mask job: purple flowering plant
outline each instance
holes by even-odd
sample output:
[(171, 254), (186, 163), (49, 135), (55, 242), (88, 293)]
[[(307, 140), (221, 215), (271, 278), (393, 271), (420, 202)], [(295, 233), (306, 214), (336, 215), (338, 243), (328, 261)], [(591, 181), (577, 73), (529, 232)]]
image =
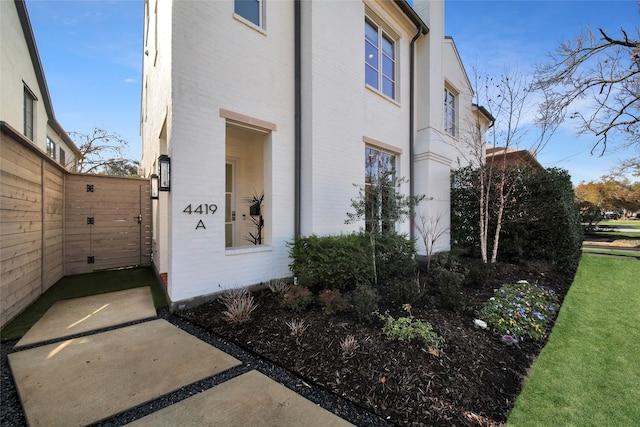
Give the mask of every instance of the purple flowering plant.
[(545, 338), (557, 311), (558, 300), (553, 290), (530, 284), (523, 280), (515, 284), (506, 284), (495, 290), (493, 296), (486, 302), (480, 312), (481, 319), (485, 320), (490, 327), (501, 336), (509, 336), (517, 342), (526, 339), (539, 340)]

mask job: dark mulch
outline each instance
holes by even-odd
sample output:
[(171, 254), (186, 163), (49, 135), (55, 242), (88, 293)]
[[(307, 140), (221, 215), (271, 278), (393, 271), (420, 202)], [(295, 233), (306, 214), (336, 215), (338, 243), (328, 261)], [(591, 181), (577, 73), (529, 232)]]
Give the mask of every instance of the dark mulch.
[[(429, 321), (446, 342), (443, 351), (437, 356), (417, 342), (388, 341), (381, 333), (381, 323), (365, 324), (356, 322), (349, 314), (325, 315), (317, 305), (307, 312), (295, 313), (281, 306), (281, 297), (268, 290), (253, 293), (258, 306), (247, 323), (237, 325), (227, 323), (222, 314), (225, 306), (215, 301), (181, 312), (179, 316), (248, 350), (256, 353), (302, 377), (306, 381), (331, 391), (397, 425), (423, 426), (496, 426), (504, 423), (519, 393), (528, 370), (545, 342), (525, 342), (517, 346), (506, 346), (495, 334), (474, 328), (473, 321), (482, 305), (499, 285), (524, 280), (553, 289), (563, 299), (573, 279), (573, 274), (557, 272), (543, 263), (499, 264), (493, 284), (480, 289), (470, 286), (462, 288), (464, 309), (456, 312), (441, 307), (435, 285), (429, 285), (426, 295), (411, 308), (414, 318)], [(393, 293), (387, 291), (391, 286), (381, 286), (380, 312), (387, 310), (395, 317), (408, 315)], [(360, 347), (351, 355), (343, 355), (339, 343), (348, 335), (354, 335)], [(301, 337), (295, 338), (286, 322), (302, 318), (307, 328)]]

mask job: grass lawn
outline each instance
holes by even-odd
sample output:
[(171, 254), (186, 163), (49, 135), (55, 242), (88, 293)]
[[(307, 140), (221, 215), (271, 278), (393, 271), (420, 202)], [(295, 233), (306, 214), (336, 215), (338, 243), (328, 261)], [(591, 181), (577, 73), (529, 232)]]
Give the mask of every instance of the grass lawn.
[(616, 248), (616, 249), (589, 248), (582, 248), (582, 252), (586, 254), (599, 254), (610, 255), (621, 256), (636, 257), (640, 257), (640, 252), (636, 251), (620, 249)]
[(573, 284), (564, 301), (549, 341), (534, 364), (507, 422), (507, 426), (625, 426), (638, 425), (640, 412), (640, 262), (634, 259), (590, 256), (582, 258)]
[(152, 268), (147, 267), (105, 271), (64, 277), (57, 282), (32, 304), (10, 322), (2, 328), (0, 335), (2, 341), (20, 338), (32, 327), (56, 301), (75, 298), (128, 289), (147, 286), (151, 288), (155, 308), (166, 306), (167, 302), (161, 286)]

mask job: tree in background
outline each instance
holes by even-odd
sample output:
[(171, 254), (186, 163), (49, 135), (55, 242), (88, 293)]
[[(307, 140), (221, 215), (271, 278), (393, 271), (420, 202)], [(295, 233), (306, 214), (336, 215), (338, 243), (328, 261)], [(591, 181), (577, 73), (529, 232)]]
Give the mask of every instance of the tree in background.
[[(601, 144), (601, 156), (615, 135), (622, 135), (626, 141), (625, 145), (640, 147), (640, 27), (636, 27), (634, 34), (621, 29), (619, 34), (614, 35), (601, 29), (596, 32), (589, 28), (571, 41), (562, 42), (550, 57), (550, 63), (537, 66), (535, 86), (551, 94), (540, 107), (557, 121), (562, 121), (567, 114), (580, 122), (579, 132), (583, 134), (593, 134), (599, 138), (592, 148), (592, 152)], [(578, 103), (586, 98), (594, 103), (587, 109), (577, 110)]]
[(631, 213), (640, 210), (640, 182), (631, 183), (625, 178), (619, 178), (612, 176), (604, 177), (599, 181), (592, 181), (585, 183), (580, 183), (575, 189), (576, 198), (583, 212), (583, 221), (591, 224), (593, 220), (589, 221), (591, 215), (599, 216), (606, 212), (622, 212), (624, 217)]
[(103, 129), (95, 127), (91, 134), (84, 134), (77, 132), (68, 132), (81, 153), (77, 163), (77, 172), (123, 176), (134, 176), (138, 175), (139, 162), (135, 160), (129, 159), (124, 156), (125, 151), (129, 143), (116, 133), (111, 133)]

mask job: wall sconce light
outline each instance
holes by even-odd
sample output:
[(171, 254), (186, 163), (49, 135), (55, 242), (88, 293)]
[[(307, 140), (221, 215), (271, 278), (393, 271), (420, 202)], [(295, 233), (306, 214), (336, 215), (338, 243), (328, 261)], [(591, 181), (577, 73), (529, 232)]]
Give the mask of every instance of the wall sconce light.
[(160, 155), (158, 159), (159, 175), (159, 191), (170, 191), (170, 159), (168, 155)]
[(154, 174), (153, 173), (150, 177), (151, 195), (151, 199), (159, 199), (159, 179), (158, 175)]

